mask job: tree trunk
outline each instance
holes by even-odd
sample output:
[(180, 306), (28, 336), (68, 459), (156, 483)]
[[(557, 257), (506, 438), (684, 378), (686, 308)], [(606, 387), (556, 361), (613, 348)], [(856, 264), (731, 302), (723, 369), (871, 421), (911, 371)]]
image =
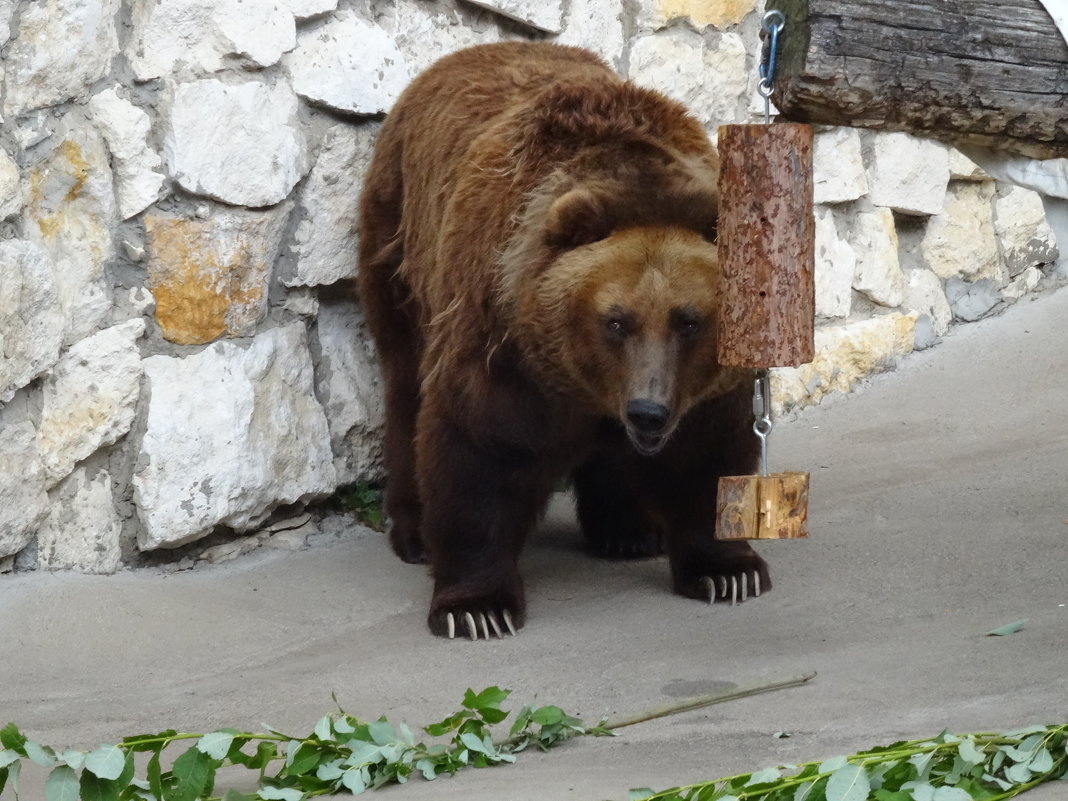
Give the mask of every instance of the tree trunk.
[(786, 119), (800, 121), (908, 132), (955, 142), (996, 147), (1043, 158), (1068, 155), (1068, 46), (1039, 0), (768, 0), (767, 8), (781, 10), (787, 19), (780, 40), (772, 100)]

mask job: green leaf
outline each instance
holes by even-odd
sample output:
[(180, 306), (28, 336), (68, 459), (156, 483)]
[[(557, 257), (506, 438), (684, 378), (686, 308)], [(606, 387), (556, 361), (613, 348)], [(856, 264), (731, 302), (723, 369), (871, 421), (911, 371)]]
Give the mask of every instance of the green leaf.
[(958, 745), (957, 752), (961, 759), (971, 765), (985, 764), (985, 756), (983, 752), (977, 748), (974, 742), (969, 738), (964, 738)]
[(102, 744), (99, 748), (87, 755), (84, 762), (85, 769), (99, 778), (106, 780), (116, 780), (121, 774), (125, 765), (125, 755), (116, 745)]
[(500, 709), (500, 705), (510, 694), (510, 690), (503, 690), (495, 686), (486, 688), (476, 695), (473, 690), (468, 689), (463, 700), (463, 707), (476, 711), (488, 723), (495, 724), (504, 720), (508, 714)]
[(331, 782), (340, 778), (345, 771), (342, 767), (344, 761), (340, 759), (336, 759), (329, 762), (319, 765), (316, 771), (316, 777), (321, 780), (327, 782)]
[(50, 748), (39, 744), (31, 740), (27, 740), (24, 745), (27, 757), (36, 764), (45, 768), (51, 768), (56, 765), (55, 752)]
[(22, 763), (21, 761), (17, 761), (10, 764), (6, 770), (8, 779), (17, 800), (19, 791), (19, 782)]
[(1006, 779), (1015, 784), (1022, 784), (1030, 781), (1032, 775), (1030, 770), (1025, 764), (1017, 763), (1005, 769), (1004, 774)]
[(913, 801), (933, 801), (935, 787), (928, 782), (923, 781), (906, 782), (901, 788), (910, 790)]
[(284, 771), (286, 775), (293, 776), (300, 776), (311, 772), (317, 767), (320, 757), (320, 753), (317, 748), (310, 744), (300, 744), (293, 754), (291, 760), (287, 758), (287, 765)]
[(18, 730), (14, 723), (10, 723), (0, 730), (0, 744), (6, 749), (13, 750), (21, 756), (26, 756), (24, 745), (28, 739)]
[(437, 764), (434, 759), (426, 758), (418, 760), (415, 764), (415, 768), (422, 772), (423, 777), (428, 781), (434, 780), (437, 776)]
[(391, 744), (397, 741), (397, 735), (392, 725), (384, 719), (368, 723), (368, 729), (373, 742), (379, 745), (386, 745)]
[(160, 760), (161, 752), (157, 751), (152, 756), (147, 764), (146, 775), (149, 785), (149, 790), (158, 799), (163, 798), (162, 776)]
[(332, 722), (330, 716), (323, 716), (317, 723), (314, 729), (314, 734), (320, 741), (328, 741), (333, 739)]
[(363, 777), (363, 773), (362, 769), (357, 767), (347, 770), (342, 777), (342, 785), (355, 795), (362, 794), (366, 789), (366, 784)]
[(266, 801), (301, 801), (305, 796), (302, 790), (294, 788), (264, 787), (258, 790), (258, 796)]
[(828, 779), (826, 791), (827, 801), (866, 801), (870, 792), (870, 783), (866, 770), (860, 765), (848, 764), (834, 771)]
[(124, 789), (118, 781), (102, 779), (87, 770), (83, 770), (80, 777), (80, 797), (82, 801), (118, 801), (120, 793)]
[(356, 731), (355, 727), (349, 720), (348, 716), (344, 716), (334, 721), (333, 724), (334, 731), (340, 734), (350, 734)]
[(221, 730), (203, 735), (197, 742), (195, 748), (215, 760), (222, 760), (226, 758), (235, 737), (238, 733), (234, 730)]
[(958, 787), (943, 786), (936, 789), (933, 797), (933, 801), (973, 801), (971, 794), (964, 790)]
[(9, 749), (5, 749), (4, 751), (0, 751), (0, 768), (6, 767), (6, 766), (18, 761), (23, 757), (20, 754), (13, 750)]
[(222, 797), (222, 801), (259, 801), (260, 797), (258, 794), (253, 794), (243, 793), (232, 788), (231, 788), (226, 791)]
[(71, 767), (76, 771), (80, 769), (83, 765), (86, 753), (72, 749), (66, 749), (59, 758), (63, 763)]
[(565, 714), (560, 707), (551, 705), (541, 707), (532, 711), (531, 718), (534, 723), (544, 726), (554, 725), (564, 720)]
[(752, 774), (746, 786), (771, 783), (781, 779), (782, 773), (780, 770), (772, 767), (758, 771)]
[(633, 788), (628, 791), (628, 801), (641, 801), (655, 795), (655, 791), (650, 788)]
[(49, 775), (45, 785), (45, 795), (46, 801), (77, 801), (79, 794), (79, 782), (75, 769), (65, 765), (61, 765), (54, 768)]
[(1012, 623), (1004, 625), (987, 632), (987, 636), (1006, 636), (1018, 632), (1023, 629), (1025, 624), (1027, 623), (1027, 619), (1023, 619)]
[(8, 767), (0, 768), (0, 794), (2, 794), (8, 777), (8, 769)]
[(198, 750), (193, 746), (180, 755), (175, 761), (171, 770), (171, 775), (177, 780), (175, 785), (165, 789), (164, 794), (166, 801), (195, 801), (199, 795), (204, 794), (212, 768), (212, 758)]
[(831, 773), (840, 769), (848, 764), (848, 760), (846, 756), (836, 756), (822, 762), (819, 767), (818, 771), (820, 774)]
[(1037, 755), (1028, 763), (1029, 770), (1039, 774), (1049, 772), (1054, 766), (1054, 760), (1048, 749), (1038, 749)]
[(495, 749), (487, 747), (483, 740), (473, 733), (468, 732), (461, 735), (460, 738), (461, 742), (469, 749), (476, 752), (488, 755), (494, 755)]
[(902, 790), (891, 791), (883, 789), (875, 790), (873, 797), (875, 801), (912, 801), (913, 797), (908, 791)]

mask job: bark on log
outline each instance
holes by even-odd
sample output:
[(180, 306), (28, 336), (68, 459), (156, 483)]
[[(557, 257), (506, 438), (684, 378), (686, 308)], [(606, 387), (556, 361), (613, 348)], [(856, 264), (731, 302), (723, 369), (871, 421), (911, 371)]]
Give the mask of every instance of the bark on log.
[(781, 10), (787, 19), (781, 35), (772, 100), (784, 117), (791, 120), (909, 132), (954, 142), (995, 147), (1044, 158), (1068, 155), (1068, 47), (1039, 0), (768, 0), (767, 8)]
[(718, 232), (719, 255), (723, 280), (718, 327), (719, 362), (726, 365), (751, 368), (801, 365), (814, 359), (814, 235), (812, 153), (813, 132), (809, 125), (779, 123), (772, 125), (730, 125), (719, 128), (718, 146), (721, 160)]

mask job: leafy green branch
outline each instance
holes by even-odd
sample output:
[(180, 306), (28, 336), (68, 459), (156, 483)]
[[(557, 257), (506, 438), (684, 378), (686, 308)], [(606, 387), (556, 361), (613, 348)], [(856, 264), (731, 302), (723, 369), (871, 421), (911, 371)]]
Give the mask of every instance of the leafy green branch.
[(647, 788), (631, 790), (628, 801), (870, 801), (1004, 801), (1049, 780), (1068, 778), (1068, 724), (1055, 726), (1035, 726), (1003, 734), (984, 733), (959, 736), (946, 731), (932, 739), (905, 741), (847, 756), (769, 769), (655, 792)]
[[(220, 767), (238, 765), (259, 772), (259, 790), (250, 794), (228, 789), (221, 801), (297, 801), (347, 791), (355, 795), (393, 783), (403, 783), (417, 773), (428, 779), (466, 767), (483, 767), (514, 762), (516, 754), (531, 746), (545, 750), (576, 735), (608, 735), (602, 723), (591, 727), (555, 706), (522, 707), (505, 740), (495, 743), (490, 728), (505, 721), (509, 713), (499, 708), (510, 692), (492, 686), (480, 692), (466, 691), (461, 710), (423, 730), (432, 737), (449, 737), (448, 743), (417, 743), (411, 730), (403, 723), (396, 727), (384, 718), (365, 722), (343, 711), (320, 718), (309, 737), (292, 737), (267, 726), (267, 732), (255, 733), (226, 729), (205, 734), (181, 733), (173, 730), (124, 738), (119, 744), (105, 744), (93, 751), (59, 750), (30, 741), (13, 723), (0, 730), (0, 796), (9, 785), (17, 797), (21, 766), (24, 759), (50, 770), (45, 786), (46, 801), (217, 801), (214, 776)], [(195, 741), (164, 771), (162, 757), (166, 747), (185, 741)], [(150, 754), (144, 778), (135, 777), (135, 754)]]
[[(359, 794), (420, 775), (428, 780), (466, 768), (514, 763), (519, 752), (532, 746), (545, 750), (576, 736), (611, 734), (614, 729), (704, 706), (803, 684), (811, 679), (810, 675), (687, 700), (668, 707), (590, 726), (556, 706), (522, 707), (504, 738), (495, 739), (493, 732), (510, 714), (500, 708), (510, 692), (493, 686), (477, 693), (468, 689), (458, 712), (423, 729), (436, 743), (417, 742), (409, 727), (386, 720), (363, 721), (340, 709), (320, 719), (309, 736), (296, 738), (269, 727), (261, 734), (225, 729), (205, 734), (170, 731), (129, 737), (89, 752), (56, 749), (31, 741), (12, 723), (0, 730), (0, 797), (9, 786), (17, 797), (21, 765), (27, 760), (49, 770), (45, 786), (46, 801), (299, 801), (336, 793)], [(934, 739), (908, 741), (833, 759), (779, 767), (655, 792), (649, 789), (632, 790), (629, 799), (645, 801), (1003, 801), (1045, 781), (1068, 777), (1068, 726), (1035, 726), (1005, 734), (940, 735)], [(259, 788), (251, 794), (229, 789), (221, 796), (214, 795), (216, 771), (225, 766), (242, 766), (259, 773)], [(192, 743), (165, 769), (164, 750), (180, 743)], [(148, 755), (144, 777), (136, 776), (135, 757)]]

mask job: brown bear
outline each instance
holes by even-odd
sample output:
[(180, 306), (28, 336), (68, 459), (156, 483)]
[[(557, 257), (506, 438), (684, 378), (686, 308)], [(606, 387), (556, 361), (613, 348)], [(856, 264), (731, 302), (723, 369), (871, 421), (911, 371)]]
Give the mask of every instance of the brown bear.
[(718, 158), (702, 126), (677, 102), (622, 80), (592, 52), (554, 44), (514, 42), (473, 47), (444, 57), (410, 84), (384, 121), (361, 196), (358, 291), (383, 367), (386, 397), (385, 457), (391, 546), (405, 562), (430, 561), (434, 584), (428, 624), (435, 635), (500, 636), (524, 625), (526, 605), (517, 561), (525, 539), (563, 477), (572, 477), (581, 526), (593, 551), (612, 558), (668, 553), (675, 593), (710, 601), (771, 588), (766, 564), (746, 543), (713, 540), (718, 476), (753, 472), (758, 454), (751, 426), (752, 373), (722, 366), (717, 361), (716, 323), (719, 273), (716, 244)]

